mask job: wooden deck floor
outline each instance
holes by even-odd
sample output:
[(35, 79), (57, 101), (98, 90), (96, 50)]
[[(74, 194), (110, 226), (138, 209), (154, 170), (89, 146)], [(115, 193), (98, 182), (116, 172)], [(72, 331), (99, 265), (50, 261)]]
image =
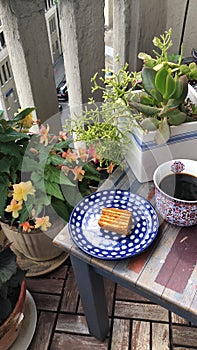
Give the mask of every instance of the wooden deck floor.
[(190, 324), (185, 320), (159, 306), (154, 304), (107, 280), (105, 280), (106, 293), (108, 301), (108, 309), (111, 325), (109, 335), (103, 343), (97, 340), (89, 334), (78, 291), (69, 257), (62, 266), (49, 274), (38, 277), (27, 278), (27, 287), (34, 299), (38, 310), (38, 320), (35, 334), (28, 350), (110, 350), (180, 350), (197, 349), (197, 327)]

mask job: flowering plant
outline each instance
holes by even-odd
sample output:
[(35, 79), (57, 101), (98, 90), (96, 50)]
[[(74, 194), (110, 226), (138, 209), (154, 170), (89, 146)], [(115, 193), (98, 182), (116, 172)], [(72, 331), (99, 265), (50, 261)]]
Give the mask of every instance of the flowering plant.
[[(101, 174), (99, 166), (99, 161), (94, 148), (75, 150), (72, 146), (72, 139), (68, 139), (66, 132), (59, 132), (58, 136), (49, 133), (49, 126), (40, 125), (38, 132), (31, 132), (30, 127), (34, 124), (31, 112), (34, 108), (27, 108), (22, 110), (10, 121), (0, 120), (0, 181), (1, 187), (0, 210), (0, 221), (16, 226), (19, 231), (29, 232), (35, 229), (48, 230), (56, 217), (60, 218), (68, 222), (70, 214), (73, 208), (83, 197), (91, 192), (90, 187), (91, 181), (95, 181), (99, 182), (101, 178)], [(109, 172), (114, 169), (111, 163), (109, 168), (105, 169)]]

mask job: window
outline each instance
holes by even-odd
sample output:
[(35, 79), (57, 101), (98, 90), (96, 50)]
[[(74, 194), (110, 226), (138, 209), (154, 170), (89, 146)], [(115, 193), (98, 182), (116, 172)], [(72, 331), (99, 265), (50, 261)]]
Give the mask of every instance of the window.
[(4, 84), (1, 73), (0, 74), (0, 81), (2, 87)]
[(6, 72), (5, 65), (2, 65), (2, 70), (3, 74), (4, 82), (8, 81), (7, 75)]
[(6, 45), (4, 36), (3, 32), (0, 32), (0, 43), (2, 48), (4, 48)]
[(54, 16), (49, 22), (50, 32), (51, 34), (55, 32), (56, 31), (56, 27), (55, 18)]
[(8, 76), (9, 78), (13, 77), (11, 75), (9, 64), (7, 60), (6, 65)]

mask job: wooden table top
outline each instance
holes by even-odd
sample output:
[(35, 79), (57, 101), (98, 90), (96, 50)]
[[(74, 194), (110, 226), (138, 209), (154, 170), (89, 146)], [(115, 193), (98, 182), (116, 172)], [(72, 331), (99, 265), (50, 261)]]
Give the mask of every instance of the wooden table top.
[[(183, 228), (168, 224), (159, 217), (160, 226), (159, 227), (159, 232), (156, 239), (151, 246), (139, 255), (128, 259), (116, 260), (105, 260), (92, 257), (85, 253), (77, 247), (70, 237), (67, 226), (54, 238), (54, 243), (62, 249), (95, 267), (104, 270), (108, 274), (113, 276), (114, 281), (124, 280), (126, 286), (133, 285), (137, 291), (142, 291), (150, 300), (161, 301), (171, 309), (178, 313), (187, 318), (189, 313), (189, 318), (192, 322), (197, 323), (197, 225), (187, 228)], [(138, 182), (129, 167), (124, 170), (117, 169), (102, 186), (101, 189), (118, 189), (129, 190), (147, 199), (155, 208), (154, 187), (152, 182), (142, 184)]]

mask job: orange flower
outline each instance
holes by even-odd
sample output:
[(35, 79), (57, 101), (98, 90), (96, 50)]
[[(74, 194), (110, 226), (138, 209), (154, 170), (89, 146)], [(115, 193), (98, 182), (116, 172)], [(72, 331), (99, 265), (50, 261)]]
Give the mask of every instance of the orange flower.
[(62, 158), (66, 158), (67, 156), (67, 152), (63, 152), (62, 154)]
[(94, 145), (91, 145), (91, 146), (88, 151), (89, 155), (92, 159), (93, 162), (97, 163), (99, 160), (98, 156), (97, 155)]
[(60, 131), (59, 130), (59, 135), (60, 139), (67, 140), (68, 138), (68, 136), (66, 132)]
[(67, 166), (63, 165), (61, 168), (61, 171), (67, 176), (70, 170), (71, 172), (71, 169)]
[(22, 205), (23, 201), (19, 201), (18, 203), (15, 199), (12, 199), (10, 205), (8, 205), (5, 209), (6, 212), (12, 212), (12, 216), (13, 218), (17, 218), (19, 215), (18, 211), (22, 209)]
[(73, 162), (77, 160), (78, 158), (78, 156), (76, 152), (72, 152), (71, 149), (68, 149), (66, 153), (67, 153), (66, 159), (70, 162)]
[(48, 123), (46, 128), (44, 125), (41, 125), (40, 130), (40, 136), (41, 134), (40, 139), (40, 143), (44, 143), (45, 146), (47, 146), (49, 141), (48, 142), (49, 132), (49, 126)]
[(31, 146), (30, 151), (31, 153), (37, 155), (39, 154), (39, 151), (36, 149), (32, 147)]
[(26, 221), (26, 222), (21, 223), (20, 226), (22, 227), (22, 231), (25, 232), (30, 232), (32, 228), (33, 230), (34, 228), (34, 226), (30, 225), (29, 222)]
[(39, 228), (43, 231), (47, 231), (47, 230), (51, 225), (51, 223), (49, 221), (49, 216), (44, 216), (46, 217), (38, 218), (37, 216), (36, 221), (36, 223), (35, 228)]
[(25, 202), (27, 199), (27, 195), (34, 195), (35, 191), (34, 187), (33, 186), (31, 181), (26, 181), (28, 182), (20, 182), (19, 184), (15, 184), (13, 185), (14, 191), (13, 198), (18, 201), (24, 200)]
[(74, 174), (75, 175), (74, 180), (82, 181), (83, 178), (85, 173), (85, 170), (82, 169), (82, 166), (77, 166), (72, 170)]
[(79, 154), (82, 161), (85, 162), (88, 160), (88, 156), (87, 151), (84, 147), (84, 149), (80, 148), (79, 150)]
[(109, 166), (107, 168), (107, 173), (110, 174), (112, 173), (114, 168), (114, 164), (111, 162)]

